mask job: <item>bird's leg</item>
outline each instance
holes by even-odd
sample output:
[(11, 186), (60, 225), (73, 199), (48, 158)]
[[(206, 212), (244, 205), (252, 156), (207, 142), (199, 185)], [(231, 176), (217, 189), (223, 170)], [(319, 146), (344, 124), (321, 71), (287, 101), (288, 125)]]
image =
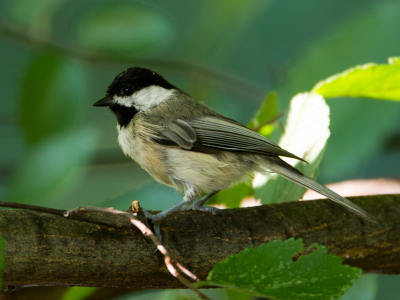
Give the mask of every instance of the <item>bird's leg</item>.
[(220, 214), (220, 215), (224, 216), (224, 215), (220, 209), (213, 207), (203, 207), (203, 206), (211, 197), (215, 195), (218, 191), (217, 191), (206, 194), (204, 197), (203, 197), (197, 200), (192, 204), (188, 205), (185, 207), (180, 208), (180, 210), (193, 210), (211, 213), (214, 215)]
[(200, 192), (197, 189), (191, 188), (186, 191), (182, 200), (171, 207), (155, 215), (150, 214), (147, 210), (143, 209), (143, 210), (145, 214), (146, 218), (152, 222), (154, 226), (154, 230), (161, 243), (161, 235), (160, 226), (161, 220), (171, 213), (177, 210), (184, 205), (190, 203), (195, 200), (199, 196)]

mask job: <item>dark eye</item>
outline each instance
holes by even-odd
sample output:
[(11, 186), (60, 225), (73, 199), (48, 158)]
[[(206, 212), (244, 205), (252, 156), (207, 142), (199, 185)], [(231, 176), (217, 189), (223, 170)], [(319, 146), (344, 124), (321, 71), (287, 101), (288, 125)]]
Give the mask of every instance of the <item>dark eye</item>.
[(133, 94), (133, 88), (131, 87), (127, 87), (123, 89), (123, 93), (125, 96), (129, 96)]

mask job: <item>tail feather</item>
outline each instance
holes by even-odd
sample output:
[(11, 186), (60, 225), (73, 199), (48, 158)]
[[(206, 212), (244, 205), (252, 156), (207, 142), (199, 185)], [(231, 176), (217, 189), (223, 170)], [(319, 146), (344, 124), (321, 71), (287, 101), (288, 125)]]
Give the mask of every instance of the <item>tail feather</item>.
[(358, 206), (347, 199), (342, 197), (328, 188), (323, 185), (304, 175), (299, 171), (284, 161), (277, 157), (268, 158), (267, 168), (272, 171), (291, 181), (292, 181), (306, 188), (311, 189), (327, 197), (331, 200), (337, 203), (342, 205), (352, 212), (353, 212), (369, 221), (376, 223), (376, 219), (367, 212)]

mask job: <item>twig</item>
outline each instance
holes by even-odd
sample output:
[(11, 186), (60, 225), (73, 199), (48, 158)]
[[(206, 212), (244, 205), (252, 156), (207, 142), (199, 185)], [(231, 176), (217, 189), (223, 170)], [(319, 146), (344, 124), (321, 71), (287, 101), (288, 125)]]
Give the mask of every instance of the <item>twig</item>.
[(64, 216), (65, 210), (62, 210), (45, 207), (33, 205), (18, 203), (12, 202), (0, 201), (0, 207), (4, 207), (22, 209), (33, 211), (41, 212), (62, 216)]
[(187, 269), (184, 267), (178, 262), (176, 262), (176, 266), (181, 269), (182, 273), (183, 272), (189, 277), (196, 281), (198, 281), (198, 277), (192, 273)]
[(268, 124), (272, 124), (273, 123), (284, 115), (284, 112), (282, 112), (278, 114), (272, 118), (253, 128), (252, 130), (256, 132), (262, 128), (264, 126)]
[[(88, 207), (79, 207), (72, 210), (68, 210), (64, 212), (64, 217), (72, 217), (77, 214), (83, 214), (93, 212), (109, 214), (121, 216), (126, 218), (135, 226), (141, 231), (143, 235), (149, 237), (152, 241), (157, 247), (157, 248), (164, 256), (165, 265), (171, 274), (187, 287), (193, 291), (202, 299), (206, 299), (211, 300), (206, 295), (202, 293), (177, 271), (173, 264), (175, 263), (186, 275), (193, 279), (197, 281), (198, 280), (197, 276), (192, 273), (177, 262), (173, 259), (171, 257), (166, 249), (160, 242), (158, 238), (145, 224), (138, 220), (135, 213), (131, 213), (110, 208)], [(132, 207), (138, 209), (137, 202), (132, 203)]]

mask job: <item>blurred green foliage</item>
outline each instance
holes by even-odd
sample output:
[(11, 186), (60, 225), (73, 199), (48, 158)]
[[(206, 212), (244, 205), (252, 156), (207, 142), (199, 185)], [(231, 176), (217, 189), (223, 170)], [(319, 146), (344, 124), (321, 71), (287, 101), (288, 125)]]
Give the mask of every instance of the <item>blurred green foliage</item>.
[[(104, 52), (113, 55), (124, 55), (125, 53), (140, 52), (144, 53), (153, 51), (165, 43), (172, 38), (174, 32), (168, 19), (156, 12), (152, 9), (129, 2), (124, 2), (117, 3), (109, 2), (98, 5), (86, 13), (78, 25), (77, 32), (77, 41), (84, 47), (97, 52)], [(130, 30), (125, 29), (130, 28)]]
[(45, 36), (49, 39), (51, 36), (52, 26), (54, 15), (61, 7), (65, 0), (42, 0), (39, 2), (28, 0), (19, 0), (10, 2), (5, 7), (7, 10), (7, 15), (14, 24), (22, 27), (29, 32), (30, 35)]
[[(18, 105), (18, 119), (26, 141), (30, 145), (37, 144), (50, 137), (69, 130), (79, 124), (77, 119), (86, 109), (81, 107), (85, 93), (85, 89), (84, 82), (85, 78), (82, 68), (76, 63), (67, 59), (62, 56), (51, 53), (45, 53), (33, 60), (26, 71), (24, 81), (22, 85), (21, 94)], [(75, 127), (79, 130), (79, 125)]]
[[(394, 0), (281, 1), (214, 1), (154, 0), (150, 1), (104, 0), (97, 1), (61, 0), (2, 0), (0, 4), (0, 86), (1, 93), (0, 128), (0, 197), (4, 199), (61, 208), (69, 208), (79, 205), (112, 206), (125, 209), (133, 199), (139, 199), (142, 206), (151, 209), (165, 209), (180, 200), (182, 196), (157, 183), (131, 160), (124, 157), (116, 142), (115, 117), (90, 106), (103, 96), (108, 85), (116, 75), (126, 68), (137, 65), (153, 69), (193, 96), (226, 115), (250, 126), (257, 126), (283, 112), (285, 116), (259, 130), (277, 143), (284, 132), (285, 117), (289, 114), (289, 100), (300, 92), (309, 91), (317, 82), (355, 66), (371, 62), (383, 67), (388, 57), (399, 56), (400, 1)], [(310, 174), (317, 175), (317, 167), (326, 148), (319, 170), (321, 183), (357, 178), (389, 177), (400, 178), (400, 107), (399, 103), (341, 97), (326, 101), (330, 109), (330, 136), (327, 148), (323, 140)], [(230, 207), (238, 207), (244, 197), (253, 194), (252, 186), (243, 184), (216, 196), (215, 201)], [(377, 288), (380, 299), (385, 299), (386, 295), (379, 287), (385, 281), (376, 277), (368, 279), (368, 285), (376, 287), (368, 291), (360, 284), (353, 287), (353, 293), (364, 293), (365, 299), (374, 299)], [(377, 72), (350, 79), (360, 70), (353, 70), (341, 78), (351, 87), (372, 77)], [(372, 94), (338, 92), (338, 86), (332, 81), (320, 91), (323, 96), (330, 89), (342, 96), (370, 97)], [(241, 299), (248, 297), (223, 291), (210, 291), (219, 299)], [(174, 291), (156, 293), (160, 299), (178, 297)], [(281, 193), (285, 188), (272, 184), (265, 193)], [(272, 89), (277, 93), (263, 101)], [(398, 63), (382, 68), (398, 68)], [(372, 97), (389, 98), (375, 93)], [(363, 70), (376, 70), (372, 66)], [(363, 84), (368, 89), (373, 84)]]

